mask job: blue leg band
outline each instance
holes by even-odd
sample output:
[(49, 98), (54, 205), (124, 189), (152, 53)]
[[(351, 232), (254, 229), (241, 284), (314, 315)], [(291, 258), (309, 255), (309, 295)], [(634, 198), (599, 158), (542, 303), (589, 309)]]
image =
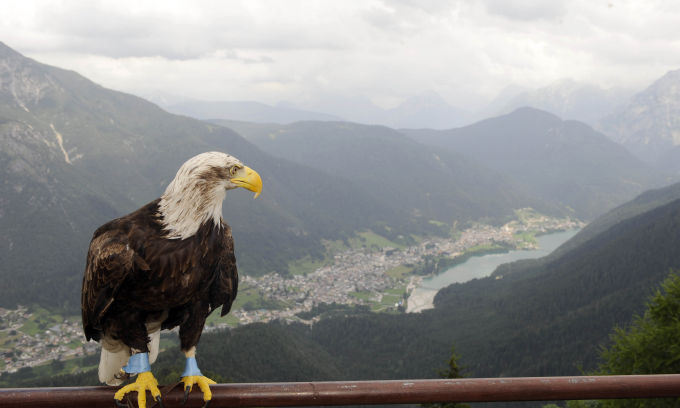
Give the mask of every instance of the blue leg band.
[(181, 375), (181, 377), (194, 376), (202, 376), (201, 372), (198, 367), (195, 357), (187, 357), (186, 360), (185, 370), (184, 371)]
[(149, 362), (148, 353), (139, 353), (131, 355), (127, 365), (122, 368), (127, 373), (131, 374), (135, 374), (144, 372), (151, 371), (151, 368)]

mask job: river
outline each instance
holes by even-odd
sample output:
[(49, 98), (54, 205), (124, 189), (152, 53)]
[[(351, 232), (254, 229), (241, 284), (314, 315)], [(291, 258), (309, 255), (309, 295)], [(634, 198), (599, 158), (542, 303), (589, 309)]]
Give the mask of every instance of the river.
[(419, 286), (415, 288), (409, 297), (407, 312), (419, 312), (423, 310), (433, 308), (433, 301), (438, 290), (454, 283), (462, 283), (477, 278), (488, 277), (499, 265), (523, 259), (539, 258), (547, 255), (576, 234), (579, 230), (570, 230), (537, 236), (538, 248), (533, 250), (513, 250), (505, 253), (474, 256), (462, 263), (454, 266), (437, 275), (423, 279)]

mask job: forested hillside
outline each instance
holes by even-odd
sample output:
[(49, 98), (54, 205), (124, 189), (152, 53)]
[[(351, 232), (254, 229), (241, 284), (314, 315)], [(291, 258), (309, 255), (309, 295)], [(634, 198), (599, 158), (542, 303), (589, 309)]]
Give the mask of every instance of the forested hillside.
[(257, 146), (270, 154), (370, 187), (375, 200), (387, 206), (410, 209), (411, 213), (450, 224), (455, 221), (485, 218), (492, 222), (497, 222), (510, 215), (504, 209), (510, 207), (515, 208), (532, 207), (543, 213), (554, 215), (563, 215), (569, 212), (565, 206), (548, 198), (540, 199), (521, 182), (461, 154), (420, 144), (392, 129), (381, 126), (372, 126), (343, 122), (302, 122), (286, 125), (215, 121), (235, 130)]

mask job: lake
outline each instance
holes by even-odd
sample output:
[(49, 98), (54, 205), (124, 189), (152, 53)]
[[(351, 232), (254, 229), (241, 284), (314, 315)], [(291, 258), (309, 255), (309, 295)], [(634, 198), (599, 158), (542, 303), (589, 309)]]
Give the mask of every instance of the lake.
[(539, 258), (547, 255), (576, 234), (579, 230), (570, 230), (543, 235), (537, 237), (539, 248), (532, 250), (512, 250), (506, 253), (493, 254), (474, 256), (462, 263), (454, 266), (437, 275), (423, 279), (420, 285), (409, 295), (407, 312), (417, 312), (433, 307), (433, 300), (438, 290), (454, 283), (462, 283), (477, 278), (488, 277), (499, 265), (523, 259)]

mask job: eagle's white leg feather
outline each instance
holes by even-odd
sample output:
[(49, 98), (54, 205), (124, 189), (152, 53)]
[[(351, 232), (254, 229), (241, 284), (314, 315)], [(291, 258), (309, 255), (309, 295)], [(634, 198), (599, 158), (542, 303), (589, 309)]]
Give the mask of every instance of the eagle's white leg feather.
[[(107, 338), (102, 339), (102, 347), (99, 368), (99, 377), (100, 381), (107, 384), (116, 386), (122, 384), (126, 379), (117, 375), (127, 363), (131, 354), (131, 350), (121, 342)], [(158, 356), (160, 341), (160, 322), (155, 323), (147, 323), (147, 330), (149, 334), (150, 340), (148, 344), (149, 352), (149, 363), (153, 364)]]
[(160, 334), (162, 322), (167, 316), (167, 311), (162, 316), (160, 321), (152, 321), (146, 323), (146, 329), (149, 336), (150, 340), (148, 344), (149, 354), (149, 363), (152, 364), (154, 363), (158, 355), (159, 351), (160, 338)]
[(151, 340), (148, 345), (149, 349), (149, 363), (152, 364), (154, 363), (157, 357), (159, 352), (160, 336), (160, 329), (152, 333), (149, 333), (150, 339)]
[(117, 386), (123, 383), (126, 379), (118, 376), (123, 366), (127, 363), (130, 356), (130, 349), (122, 343), (109, 338), (104, 338), (102, 341), (102, 347), (98, 372), (100, 381), (109, 385)]

